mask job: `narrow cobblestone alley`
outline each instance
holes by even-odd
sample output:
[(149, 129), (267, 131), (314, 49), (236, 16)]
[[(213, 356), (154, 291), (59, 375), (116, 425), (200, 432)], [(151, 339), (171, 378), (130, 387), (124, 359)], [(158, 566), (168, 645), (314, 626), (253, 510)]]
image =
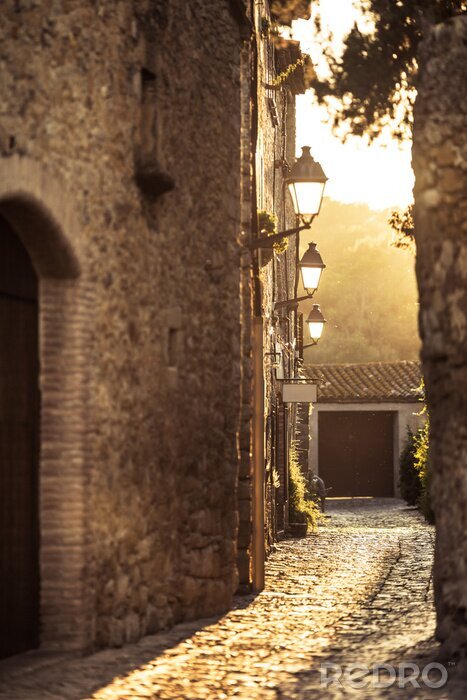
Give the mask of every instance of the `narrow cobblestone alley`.
[(322, 662), (371, 665), (391, 661), (395, 663), (432, 659), (436, 646), (433, 640), (435, 621), (432, 599), (431, 573), (434, 533), (417, 512), (400, 501), (389, 499), (330, 500), (329, 516), (317, 535), (281, 542), (269, 560), (266, 590), (258, 597), (236, 598), (234, 609), (222, 617), (179, 625), (168, 633), (147, 637), (138, 644), (101, 652), (88, 657), (67, 659), (37, 668), (11, 670), (0, 686), (0, 699), (5, 700), (127, 700), (155, 698), (163, 700), (220, 700), (233, 697), (245, 700), (266, 700), (343, 697), (352, 693), (365, 698), (390, 697), (446, 698), (466, 697), (466, 690), (448, 680), (446, 688), (435, 691), (393, 687), (382, 691), (372, 687), (352, 691), (335, 684), (325, 688), (320, 685), (319, 667)]

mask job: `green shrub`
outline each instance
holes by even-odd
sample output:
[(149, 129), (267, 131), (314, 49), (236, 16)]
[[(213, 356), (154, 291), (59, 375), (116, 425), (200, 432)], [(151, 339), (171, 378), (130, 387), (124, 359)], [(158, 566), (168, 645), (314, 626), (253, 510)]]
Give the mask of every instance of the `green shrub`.
[(401, 496), (409, 505), (416, 505), (420, 497), (422, 489), (420, 474), (415, 465), (416, 439), (414, 434), (409, 426), (407, 429), (407, 437), (405, 445), (400, 456), (400, 466), (399, 481)]
[(288, 500), (289, 512), (289, 523), (302, 523), (307, 522), (310, 529), (316, 529), (318, 523), (321, 517), (321, 514), (318, 505), (308, 497), (306, 480), (299, 466), (297, 446), (294, 442), (289, 449), (289, 496)]
[[(434, 523), (434, 513), (432, 508), (430, 490), (430, 480), (429, 439), (430, 425), (429, 416), (425, 405), (419, 415), (426, 415), (425, 424), (415, 434), (408, 428), (406, 444), (400, 456), (400, 487), (402, 497), (411, 505), (416, 504), (422, 512), (428, 522)], [(421, 401), (425, 401), (425, 391), (424, 382), (420, 385)]]
[(416, 433), (415, 440), (414, 465), (419, 477), (420, 483), (420, 494), (418, 498), (417, 503), (429, 523), (434, 523), (434, 513), (432, 508), (430, 492), (429, 446), (429, 418), (426, 419), (425, 425)]
[(429, 448), (429, 418), (425, 423), (415, 434), (409, 428), (407, 434), (407, 441), (400, 457), (400, 488), (402, 498), (410, 505), (417, 505), (429, 523), (434, 523), (434, 515), (431, 504), (430, 489)]

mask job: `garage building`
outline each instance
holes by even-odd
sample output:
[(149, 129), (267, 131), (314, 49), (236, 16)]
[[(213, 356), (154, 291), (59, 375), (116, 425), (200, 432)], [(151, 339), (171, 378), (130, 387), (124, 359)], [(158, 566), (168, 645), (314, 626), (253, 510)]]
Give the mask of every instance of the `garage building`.
[(399, 496), (399, 456), (405, 444), (408, 426), (415, 431), (422, 425), (424, 418), (420, 413), (423, 407), (421, 385), (422, 380), (419, 362), (402, 361), (387, 363), (313, 365), (307, 368), (308, 377), (318, 384), (318, 402), (310, 407), (309, 469), (324, 479), (327, 486), (332, 487), (331, 496), (365, 496), (386, 497)]

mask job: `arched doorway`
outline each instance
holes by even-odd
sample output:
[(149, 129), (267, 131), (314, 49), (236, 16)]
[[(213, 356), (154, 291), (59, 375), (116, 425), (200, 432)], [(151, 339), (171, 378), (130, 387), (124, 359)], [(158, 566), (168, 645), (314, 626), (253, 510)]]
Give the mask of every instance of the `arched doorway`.
[(39, 431), (40, 417), (38, 342), (38, 280), (29, 255), (18, 237), (6, 220), (0, 216), (0, 620), (0, 659), (37, 647), (39, 643), (39, 537), (38, 514)]
[[(0, 636), (8, 648), (0, 650), (1, 657), (37, 647), (42, 651), (85, 650), (93, 644), (93, 625), (92, 552), (88, 546), (89, 500), (86, 489), (89, 481), (89, 453), (92, 448), (88, 402), (90, 330), (93, 307), (93, 284), (83, 263), (85, 259), (83, 233), (72, 203), (73, 198), (64, 188), (63, 179), (43, 165), (25, 157), (13, 156), (0, 159), (0, 246), (0, 273), (3, 322), (0, 326), (0, 361), (4, 364), (30, 361), (20, 369), (5, 369), (3, 381), (9, 392), (0, 385), (0, 394), (5, 396), (6, 414), (22, 410), (16, 419), (25, 432), (29, 419), (36, 423), (24, 440), (18, 440), (16, 461), (29, 450), (32, 479), (28, 499), (20, 490), (19, 471), (14, 469), (15, 487), (0, 481), (0, 528), (9, 520), (5, 549), (0, 538), (0, 579), (7, 581), (11, 577), (19, 588), (27, 583), (29, 608), (14, 607), (8, 602), (6, 589), (0, 589)], [(8, 551), (9, 532), (23, 526), (29, 529), (30, 573), (16, 568), (26, 561)], [(19, 637), (23, 624), (27, 630), (22, 641), (13, 641), (12, 624)], [(9, 628), (5, 622), (5, 608), (9, 609)], [(27, 394), (25, 406), (19, 399)], [(10, 480), (9, 472), (3, 479)]]

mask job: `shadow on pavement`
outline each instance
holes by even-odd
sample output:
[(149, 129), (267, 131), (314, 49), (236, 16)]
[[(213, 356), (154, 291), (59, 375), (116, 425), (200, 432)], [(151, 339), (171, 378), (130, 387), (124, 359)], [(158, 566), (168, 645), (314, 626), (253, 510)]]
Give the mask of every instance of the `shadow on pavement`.
[[(3, 660), (0, 664), (0, 700), (13, 700), (17, 698), (34, 700), (85, 700), (114, 681), (117, 677), (124, 678), (160, 657), (164, 653), (169, 651), (220, 621), (225, 613), (211, 617), (179, 624), (167, 631), (147, 636), (133, 644), (127, 644), (118, 649), (114, 647), (83, 656), (58, 654), (45, 654), (38, 651)], [(232, 607), (226, 612), (245, 609), (252, 603), (256, 596), (236, 596)]]

